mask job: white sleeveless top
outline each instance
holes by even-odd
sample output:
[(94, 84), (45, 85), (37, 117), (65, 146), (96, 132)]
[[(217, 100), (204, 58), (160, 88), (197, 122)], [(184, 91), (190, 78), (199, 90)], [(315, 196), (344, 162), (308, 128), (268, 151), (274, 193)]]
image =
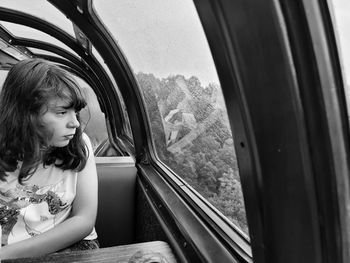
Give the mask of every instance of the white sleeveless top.
[[(2, 244), (5, 245), (17, 242), (31, 237), (37, 235), (50, 229), (64, 221), (69, 215), (72, 208), (72, 203), (75, 197), (78, 173), (71, 170), (63, 170), (52, 165), (44, 167), (40, 165), (34, 174), (20, 186), (17, 178), (19, 171), (9, 172), (5, 182), (0, 181), (0, 223), (2, 226)], [(83, 239), (90, 240), (98, 238), (94, 228), (91, 234)], [(92, 149), (89, 149), (91, 154)]]

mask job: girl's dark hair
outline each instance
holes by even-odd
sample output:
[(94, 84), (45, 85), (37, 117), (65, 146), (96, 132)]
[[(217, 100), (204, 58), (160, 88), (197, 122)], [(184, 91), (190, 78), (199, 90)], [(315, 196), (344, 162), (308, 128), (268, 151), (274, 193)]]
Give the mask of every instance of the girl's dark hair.
[(18, 161), (22, 161), (22, 165), (18, 177), (19, 182), (22, 183), (24, 179), (28, 179), (36, 170), (40, 163), (47, 165), (53, 164), (58, 167), (64, 170), (70, 169), (78, 171), (82, 170), (85, 166), (89, 153), (82, 137), (82, 132), (79, 125), (74, 136), (67, 146), (63, 147), (48, 147), (48, 135), (45, 131), (41, 122), (40, 115), (43, 107), (48, 107), (48, 101), (53, 98), (59, 98), (65, 101), (78, 112), (87, 105), (78, 85), (67, 71), (52, 63), (41, 59), (28, 59), (19, 62), (10, 70), (4, 83), (0, 96), (0, 180), (4, 181), (6, 176), (6, 172), (16, 171), (18, 165)]

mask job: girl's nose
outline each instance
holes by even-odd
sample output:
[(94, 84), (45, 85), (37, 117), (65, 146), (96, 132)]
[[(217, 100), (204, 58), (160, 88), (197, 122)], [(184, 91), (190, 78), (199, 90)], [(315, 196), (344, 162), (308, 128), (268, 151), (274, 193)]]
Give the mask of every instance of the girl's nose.
[(74, 112), (70, 115), (72, 115), (68, 123), (67, 122), (67, 127), (72, 128), (78, 128), (80, 126), (80, 122), (78, 121), (77, 116), (75, 112)]

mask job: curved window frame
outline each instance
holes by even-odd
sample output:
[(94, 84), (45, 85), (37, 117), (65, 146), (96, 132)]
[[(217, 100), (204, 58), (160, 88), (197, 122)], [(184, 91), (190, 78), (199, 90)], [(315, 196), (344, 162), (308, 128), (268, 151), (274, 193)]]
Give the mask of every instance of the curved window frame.
[[(164, 179), (167, 184), (170, 184), (186, 203), (200, 216), (204, 223), (213, 227), (216, 234), (225, 240), (225, 245), (221, 244), (217, 247), (229, 246), (234, 251), (237, 256), (245, 261), (250, 262), (252, 259), (252, 254), (250, 244), (247, 237), (238, 227), (234, 225), (221, 215), (217, 210), (198, 194), (194, 190), (166, 165), (158, 158), (154, 148), (153, 140), (149, 139), (151, 137), (150, 128), (147, 123), (145, 123), (146, 131), (146, 136), (142, 134), (144, 141), (147, 141), (147, 155), (141, 154), (142, 158), (137, 164), (140, 164), (141, 174), (149, 180), (151, 178), (148, 173), (142, 173), (142, 167), (145, 165), (151, 165), (156, 173)], [(149, 121), (142, 95), (140, 90), (138, 84), (133, 84), (132, 89), (136, 89), (135, 93), (139, 94), (139, 102), (145, 115), (143, 121)], [(99, 20), (98, 14), (92, 9), (92, 16)], [(159, 200), (166, 200), (170, 198), (166, 196), (162, 196)], [(135, 78), (134, 74), (130, 74), (132, 78)], [(181, 211), (178, 216), (183, 216)], [(169, 205), (168, 209), (173, 210)], [(151, 184), (156, 183), (154, 180)], [(191, 232), (190, 228), (186, 229)], [(161, 190), (158, 188), (157, 192)], [(114, 42), (113, 38), (110, 39)]]

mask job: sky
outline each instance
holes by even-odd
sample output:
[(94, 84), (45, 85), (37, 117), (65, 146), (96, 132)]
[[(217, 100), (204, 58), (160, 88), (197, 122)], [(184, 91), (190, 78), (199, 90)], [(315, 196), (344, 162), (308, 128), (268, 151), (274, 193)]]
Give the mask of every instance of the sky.
[[(194, 6), (191, 0), (93, 0), (94, 5), (97, 12), (112, 33), (125, 54), (135, 73), (141, 71), (145, 73), (153, 73), (156, 77), (165, 78), (170, 75), (182, 74), (186, 77), (197, 76), (204, 87), (212, 82), (219, 83), (216, 71), (204, 33)], [(350, 0), (329, 0), (328, 2), (333, 6), (332, 10), (341, 59), (346, 82), (350, 84)], [(22, 9), (50, 21), (59, 22), (63, 28), (72, 33), (72, 27), (65, 17), (56, 10), (45, 0), (0, 0), (0, 6)], [(20, 30), (28, 35), (40, 33), (17, 27), (12, 30)], [(58, 43), (52, 37), (51, 42)], [(44, 35), (39, 38), (50, 38)], [(45, 6), (45, 12), (42, 11)]]
[(113, 34), (126, 55), (135, 72), (141, 71), (147, 73), (152, 73), (158, 77), (166, 77), (169, 75), (181, 74), (188, 78), (194, 75), (198, 77), (202, 84), (206, 85), (211, 82), (218, 83), (218, 78), (210, 52), (209, 47), (193, 3), (189, 0), (183, 0), (179, 1), (171, 0), (119, 0), (116, 2), (109, 0), (95, 0), (94, 3), (97, 12)]

